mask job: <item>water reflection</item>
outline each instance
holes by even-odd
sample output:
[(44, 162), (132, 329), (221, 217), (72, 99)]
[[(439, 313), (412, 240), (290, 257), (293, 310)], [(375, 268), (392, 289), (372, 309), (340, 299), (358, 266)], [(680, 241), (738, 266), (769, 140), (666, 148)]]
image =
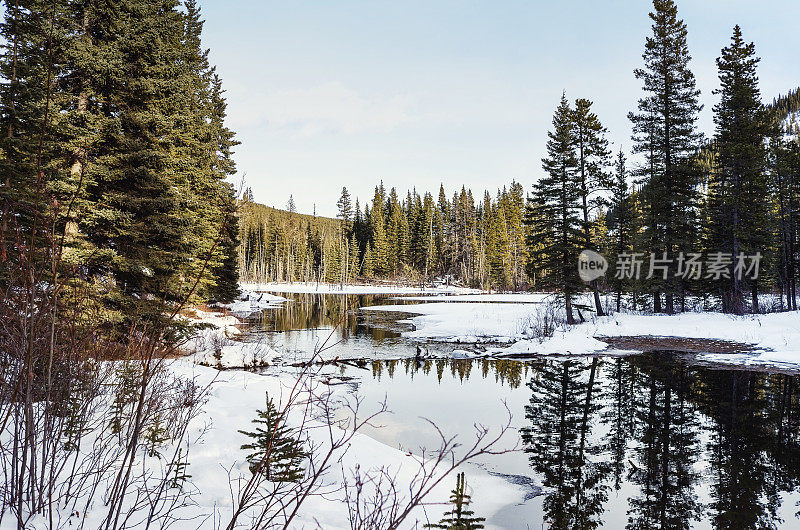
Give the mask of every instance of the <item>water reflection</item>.
[[(370, 364), (375, 386), (388, 393), (391, 407), (394, 384), (427, 392), (430, 404), (425, 416), (470, 418), (470, 411), (442, 410), (455, 405), (441, 403), (427, 381), (453, 392), (453, 382), (466, 391), (482, 389), (479, 396), (462, 396), (466, 408), (479, 400), (496, 404), (495, 414), (500, 415), (500, 401), (487, 393), (487, 384), (494, 382), (495, 393), (511, 399), (529, 469), (496, 461), (489, 469), (511, 474), (529, 474), (545, 488), (545, 495), (529, 502), (541, 504), (525, 513), (524, 522), (535, 528), (582, 529), (607, 528), (650, 529), (720, 528), (797, 528), (800, 472), (800, 429), (798, 376), (736, 370), (720, 370), (688, 365), (665, 353), (634, 357), (552, 360), (529, 362), (479, 359), (374, 361)], [(413, 436), (412, 428), (399, 436)], [(520, 522), (519, 510), (513, 521)]]
[(251, 315), (244, 319), (250, 330), (246, 340), (258, 342), (279, 352), (283, 361), (292, 362), (307, 360), (313, 352), (325, 346), (325, 358), (361, 359), (366, 358), (413, 357), (415, 353), (415, 344), (401, 338), (401, 333), (410, 329), (410, 325), (399, 322), (401, 314), (394, 312), (358, 312), (359, 308), (372, 305), (406, 303), (401, 299), (393, 299), (387, 295), (350, 295), (299, 293), (283, 294), (289, 300), (282, 304)]
[(372, 373), (374, 378), (379, 381), (385, 372), (391, 380), (399, 367), (412, 381), (417, 371), (427, 376), (434, 374), (440, 383), (446, 373), (461, 382), (468, 380), (473, 370), (479, 369), (482, 378), (486, 379), (492, 376), (496, 382), (514, 389), (519, 387), (529, 372), (533, 370), (534, 364), (508, 360), (474, 359), (427, 359), (419, 360), (412, 358), (404, 359), (376, 360), (371, 362)]
[(370, 312), (366, 314), (359, 314), (358, 308), (386, 304), (404, 304), (404, 300), (391, 298), (387, 295), (348, 295), (301, 293), (281, 294), (289, 301), (276, 308), (270, 308), (260, 313), (252, 315), (246, 320), (253, 331), (274, 332), (300, 331), (316, 329), (337, 329), (342, 338), (346, 339), (355, 334), (366, 334), (376, 341), (399, 337), (401, 331), (409, 329), (408, 325), (397, 323), (397, 313)]

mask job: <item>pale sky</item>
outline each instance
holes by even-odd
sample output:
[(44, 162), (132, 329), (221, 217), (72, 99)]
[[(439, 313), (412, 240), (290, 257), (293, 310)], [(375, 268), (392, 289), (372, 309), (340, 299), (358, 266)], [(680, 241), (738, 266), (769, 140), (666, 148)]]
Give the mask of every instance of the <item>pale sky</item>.
[[(204, 42), (223, 79), (229, 106), (229, 123), (241, 142), (234, 157), (257, 201), (283, 209), (291, 193), (300, 212), (334, 216), (342, 185), (361, 200), (362, 208), (380, 179), (389, 187), (437, 192), (442, 181), (449, 195), (463, 184), (481, 197), (485, 188), (493, 191), (515, 179), (527, 189), (541, 174), (541, 160), (552, 113), (564, 89), (571, 100), (582, 96), (595, 101), (594, 109), (608, 129), (613, 150), (631, 148), (628, 114), (642, 92), (631, 71), (640, 66), (645, 36), (650, 34), (650, 0), (404, 1), (329, 1), (199, 0), (206, 20)], [(708, 134), (713, 133), (712, 108), (717, 80), (715, 58), (729, 41), (733, 25), (741, 24), (745, 39), (756, 43), (762, 92), (766, 100), (800, 85), (800, 0), (678, 0), (679, 14), (688, 25), (692, 64), (705, 105), (699, 127)]]

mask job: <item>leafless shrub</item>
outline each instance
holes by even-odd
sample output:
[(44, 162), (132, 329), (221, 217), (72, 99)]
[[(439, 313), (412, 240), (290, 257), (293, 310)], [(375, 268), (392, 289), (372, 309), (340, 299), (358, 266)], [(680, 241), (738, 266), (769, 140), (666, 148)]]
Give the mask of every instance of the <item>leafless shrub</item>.
[(541, 342), (548, 338), (552, 337), (556, 330), (563, 329), (566, 327), (566, 319), (560, 304), (555, 299), (549, 298), (535, 306), (536, 310), (520, 321), (519, 326), (521, 334), (529, 339), (535, 339)]

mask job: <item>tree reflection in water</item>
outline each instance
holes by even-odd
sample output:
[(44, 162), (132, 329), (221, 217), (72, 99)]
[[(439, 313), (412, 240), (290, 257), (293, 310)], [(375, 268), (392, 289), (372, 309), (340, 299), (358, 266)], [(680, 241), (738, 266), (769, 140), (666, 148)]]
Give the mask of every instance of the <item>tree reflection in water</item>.
[[(535, 480), (546, 488), (542, 505), (549, 528), (568, 529), (616, 528), (643, 529), (681, 529), (699, 526), (730, 529), (797, 528), (796, 494), (782, 507), (782, 498), (800, 489), (800, 381), (797, 375), (706, 368), (684, 364), (667, 352), (621, 358), (577, 358), (534, 361), (492, 360), (416, 360), (373, 361), (371, 367), (374, 378), (421, 377), (451, 378), (467, 383), (472, 378), (493, 379), (502, 386), (521, 389), (525, 380), (530, 394), (519, 433)], [(618, 513), (621, 502), (623, 522), (607, 519), (612, 508)], [(513, 411), (522, 421), (522, 411)], [(507, 470), (519, 474), (525, 470)]]

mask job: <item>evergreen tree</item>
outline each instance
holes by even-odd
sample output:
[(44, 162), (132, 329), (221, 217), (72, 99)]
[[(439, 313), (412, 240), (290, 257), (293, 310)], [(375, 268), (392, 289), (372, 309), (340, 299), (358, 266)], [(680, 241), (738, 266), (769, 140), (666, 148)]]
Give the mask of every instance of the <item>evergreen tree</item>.
[(376, 274), (383, 275), (389, 274), (391, 270), (390, 246), (390, 242), (386, 232), (384, 198), (385, 200), (385, 192), (382, 182), (380, 186), (375, 188), (375, 192), (373, 200), (373, 206), (371, 212), (370, 224), (371, 232), (371, 240), (374, 252), (373, 253), (374, 259), (373, 270)]
[(351, 222), (353, 217), (352, 204), (350, 194), (347, 189), (343, 186), (340, 198), (337, 202), (338, 213), (337, 217), (343, 222), (341, 226), (343, 234), (348, 235), (352, 227)]
[[(612, 187), (611, 179), (605, 170), (609, 156), (608, 143), (605, 137), (606, 130), (595, 113), (591, 109), (592, 101), (585, 99), (576, 99), (573, 115), (576, 152), (578, 165), (579, 190), (583, 220), (582, 228), (585, 248), (596, 250), (598, 245), (592, 240), (592, 228), (591, 217), (599, 213), (600, 209), (606, 206), (606, 202), (601, 194)], [(592, 285), (596, 312), (599, 317), (604, 315), (600, 299), (597, 280), (593, 280)]]
[[(645, 177), (647, 186), (645, 196), (648, 220), (646, 227), (649, 232), (651, 250), (660, 259), (664, 253), (674, 258), (678, 252), (688, 250), (689, 239), (694, 232), (694, 208), (696, 176), (691, 163), (691, 157), (696, 151), (700, 137), (695, 125), (701, 106), (698, 102), (699, 92), (696, 88), (695, 78), (689, 67), (690, 57), (686, 40), (687, 31), (685, 23), (677, 17), (677, 9), (674, 0), (653, 0), (654, 9), (651, 13), (653, 35), (646, 39), (643, 68), (635, 70), (635, 77), (643, 82), (643, 90), (648, 94), (639, 100), (638, 113), (630, 113), (629, 117), (633, 123), (635, 151), (646, 155), (647, 163), (639, 173)], [(666, 282), (653, 282), (654, 311), (661, 311), (661, 291), (667, 292), (665, 308), (668, 313), (674, 312), (674, 298), (679, 289), (675, 279), (674, 268), (670, 267)]]
[[(29, 212), (45, 213), (41, 205), (54, 205), (57, 235), (63, 235), (62, 262), (78, 273), (71, 285), (90, 293), (103, 305), (105, 321), (129, 323), (139, 319), (162, 321), (163, 304), (183, 299), (196, 278), (200, 296), (208, 296), (222, 276), (235, 282), (236, 242), (230, 235), (224, 243), (220, 228), (235, 209), (234, 197), (224, 179), (233, 172), (229, 149), (235, 144), (232, 133), (224, 127), (224, 108), (219, 79), (214, 75), (199, 41), (203, 25), (195, 2), (186, 2), (186, 12), (181, 14), (178, 3), (110, 0), (106, 2), (50, 3), (22, 1), (9, 5), (1, 31), (12, 49), (0, 62), (3, 77), (10, 80), (0, 91), (2, 125), (5, 133), (0, 160), (9, 188), (1, 190), (22, 214), (14, 218), (26, 224)], [(233, 292), (229, 285), (221, 291)], [(30, 203), (36, 197), (40, 205)]]
[(518, 290), (527, 283), (525, 267), (527, 262), (527, 256), (524, 225), (525, 207), (524, 187), (518, 182), (512, 182), (507, 192), (503, 193), (503, 201), (504, 214), (507, 225), (509, 245), (511, 277), (513, 289)]
[(253, 451), (247, 456), (250, 470), (253, 474), (262, 474), (267, 480), (275, 482), (296, 482), (303, 478), (304, 472), (302, 464), (308, 455), (303, 449), (302, 442), (298, 440), (293, 429), (286, 425), (284, 416), (276, 407), (271, 398), (267, 395), (266, 409), (257, 411), (257, 417), (252, 421), (255, 426), (255, 431), (237, 431), (253, 439), (249, 443), (242, 445), (241, 449)]
[[(631, 202), (627, 179), (626, 158), (621, 148), (615, 162), (615, 180), (608, 212), (606, 216), (607, 227), (612, 236), (610, 247), (614, 262), (618, 262), (622, 254), (632, 252), (632, 234), (634, 213)], [(618, 278), (615, 273), (613, 283), (616, 294), (616, 310), (620, 312), (622, 293), (626, 286), (625, 278)]]
[[(717, 151), (717, 166), (712, 175), (709, 217), (713, 225), (709, 247), (718, 251), (729, 252), (736, 261), (741, 252), (747, 256), (765, 252), (770, 233), (771, 208), (767, 200), (769, 189), (766, 168), (766, 149), (764, 139), (768, 133), (768, 123), (765, 108), (761, 102), (756, 69), (759, 59), (755, 55), (755, 46), (744, 42), (739, 25), (734, 27), (730, 46), (725, 47), (717, 60), (721, 88), (715, 92), (720, 95), (720, 102), (714, 107), (717, 130), (714, 145)], [(740, 278), (738, 274), (731, 274), (729, 279), (719, 281), (724, 311), (741, 314), (746, 310), (743, 291), (746, 281), (750, 284), (752, 295), (752, 311), (758, 312), (757, 281)]]
[(536, 199), (536, 212), (527, 219), (531, 225), (530, 247), (531, 259), (536, 263), (535, 268), (543, 273), (543, 280), (546, 285), (556, 288), (564, 300), (567, 322), (574, 325), (572, 298), (582, 289), (577, 269), (578, 257), (584, 242), (580, 198), (580, 186), (575, 148), (574, 125), (571, 108), (564, 94), (554, 114), (552, 131), (548, 132), (547, 157), (541, 161), (546, 174), (533, 186)]
[(239, 284), (238, 252), (240, 243), (239, 238), (239, 227), (235, 199), (230, 195), (227, 204), (227, 209), (221, 212), (223, 217), (221, 233), (218, 237), (222, 258), (218, 265), (213, 269), (215, 282), (209, 293), (212, 298), (224, 302), (230, 302), (240, 295)]
[(430, 528), (452, 530), (479, 530), (484, 528), (483, 522), (486, 518), (479, 517), (475, 517), (473, 511), (468, 508), (471, 502), (471, 497), (467, 492), (467, 487), (465, 478), (465, 474), (462, 472), (457, 474), (456, 486), (451, 495), (450, 500), (453, 507), (450, 511), (445, 512), (444, 516), (439, 523), (431, 524), (426, 524), (424, 528)]

